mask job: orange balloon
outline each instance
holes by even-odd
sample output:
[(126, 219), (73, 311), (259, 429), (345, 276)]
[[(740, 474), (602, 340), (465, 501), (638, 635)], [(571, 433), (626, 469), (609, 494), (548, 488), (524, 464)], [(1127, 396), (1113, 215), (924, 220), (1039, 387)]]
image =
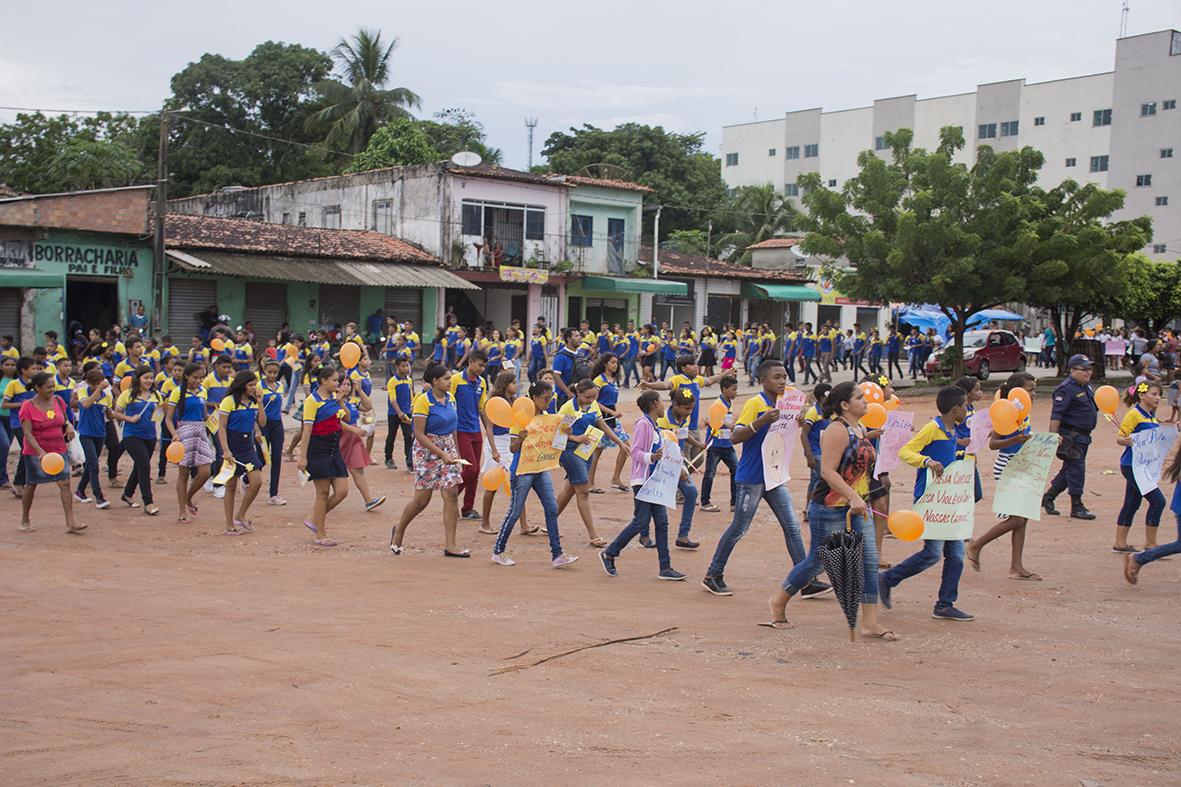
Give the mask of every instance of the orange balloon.
[(860, 385), (862, 391), (865, 397), (868, 402), (882, 404), (885, 400), (884, 392), (881, 387), (877, 384), (871, 381), (863, 381)]
[(341, 348), (339, 354), (340, 361), (345, 368), (351, 368), (355, 367), (361, 358), (361, 349), (355, 342), (347, 341)]
[(1010, 434), (1016, 431), (1021, 419), (1021, 414), (1016, 405), (1011, 401), (1002, 399), (994, 402), (989, 408), (989, 412), (993, 425), (994, 430), (998, 435)]
[(886, 423), (888, 416), (886, 409), (883, 405), (876, 402), (873, 402), (868, 405), (867, 413), (861, 419), (861, 423), (865, 426), (871, 429), (877, 429), (881, 427)]
[(1028, 391), (1023, 388), (1014, 388), (1009, 393), (1008, 398), (1019, 409), (1019, 421), (1030, 415), (1032, 408), (1032, 399)]
[(898, 539), (904, 541), (914, 541), (922, 536), (924, 529), (924, 524), (921, 516), (912, 510), (901, 510), (890, 513), (887, 524), (890, 531)]
[(663, 439), (676, 443), (678, 440), (676, 433), (670, 430), (662, 430), (662, 435)]
[(57, 453), (47, 453), (41, 457), (41, 468), (48, 476), (55, 476), (64, 471), (65, 464), (63, 457)]
[(720, 429), (727, 413), (727, 406), (720, 400), (716, 400), (710, 407), (708, 411), (708, 419), (710, 427), (715, 432)]
[(481, 481), (483, 487), (489, 491), (494, 491), (501, 487), (505, 480), (506, 474), (503, 467), (497, 465), (484, 474)]
[(512, 407), (507, 400), (501, 397), (493, 397), (487, 400), (485, 412), (492, 423), (500, 427), (509, 428), (514, 425), (514, 412)]
[(901, 405), (901, 400), (895, 395), (893, 395), (882, 404), (887, 411), (897, 410)]
[(1119, 395), (1116, 389), (1112, 386), (1108, 385), (1103, 385), (1095, 391), (1095, 401), (1100, 411), (1107, 415), (1112, 415), (1116, 412), (1119, 402)]
[(185, 451), (183, 443), (178, 440), (173, 440), (169, 445), (165, 453), (167, 461), (178, 464), (184, 459)]
[(650, 354), (655, 352), (658, 348), (655, 343), (650, 343), (647, 348), (647, 352)]
[(294, 344), (287, 346), (287, 357), (293, 359), (297, 358), (298, 354), (298, 349)]
[(210, 342), (211, 348), (215, 351), (220, 352), (225, 349), (225, 341), (220, 337), (214, 337)]
[(523, 430), (531, 421), (536, 413), (536, 407), (530, 398), (526, 397), (521, 397), (514, 401), (512, 405), (512, 416), (516, 426)]
[(130, 388), (132, 380), (132, 376), (126, 376), (121, 379), (119, 386), (121, 391), (125, 391)]

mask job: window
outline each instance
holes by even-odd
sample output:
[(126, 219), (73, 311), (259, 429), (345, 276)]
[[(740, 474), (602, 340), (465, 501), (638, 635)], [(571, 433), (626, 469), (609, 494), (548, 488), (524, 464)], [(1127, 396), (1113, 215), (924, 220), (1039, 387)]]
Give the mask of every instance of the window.
[(593, 216), (575, 214), (571, 214), (571, 245), (578, 247), (592, 247), (593, 225)]
[(725, 162), (726, 166), (736, 166), (738, 163), (738, 153), (737, 152), (733, 153), (727, 153), (726, 155)]
[(1109, 162), (1109, 158), (1106, 154), (1101, 156), (1092, 156), (1090, 159), (1090, 172), (1103, 172), (1108, 171)]
[(1172, 148), (1164, 148), (1160, 150), (1160, 158), (1172, 158), (1174, 149)]
[(281, 224), (287, 225), (290, 224), (290, 212), (283, 212), (281, 219)]
[(837, 185), (837, 180), (835, 179), (831, 179), (827, 181), (827, 183), (829, 188), (835, 188)]
[(1176, 99), (1169, 99), (1162, 102), (1162, 110), (1172, 110), (1176, 108)]
[(1065, 166), (1069, 168), (1070, 167), (1075, 167), (1077, 163), (1076, 158), (1070, 157), (1065, 159)]
[(1034, 126), (1045, 126), (1045, 116), (1038, 116), (1034, 118)]
[(338, 204), (333, 206), (327, 206), (322, 209), (322, 227), (329, 228), (337, 229), (341, 228), (341, 208)]
[(461, 231), (462, 235), (482, 236), (483, 232), (483, 209), (481, 205), (468, 203), (464, 202), (461, 207), (461, 222), (462, 226)]
[(785, 196), (794, 197), (799, 197), (799, 189), (798, 184), (793, 183), (791, 184), (786, 184), (784, 188)]
[(297, 224), (302, 227), (307, 225), (306, 218), (306, 212), (300, 210), (297, 217)]
[(881, 151), (887, 149), (887, 147), (884, 136), (875, 136), (874, 147), (875, 151)]
[(799, 146), (790, 146), (785, 149), (785, 158), (791, 160), (800, 158), (800, 150)]
[(1093, 111), (1093, 127), (1107, 126), (1111, 124), (1112, 116), (1112, 109), (1102, 109)]
[(1152, 184), (1152, 174), (1141, 174), (1136, 176), (1136, 187), (1150, 187)]
[(769, 148), (768, 151), (768, 156), (771, 157), (775, 157), (777, 154), (777, 148)]
[(1019, 121), (1015, 120), (1010, 121), (1001, 122), (1001, 126), (1000, 137), (1017, 136), (1018, 134)]
[(1141, 103), (1140, 110), (1140, 116), (1143, 117), (1156, 115), (1157, 107), (1156, 102)]
[(997, 135), (997, 124), (993, 123), (988, 123), (978, 125), (978, 139), (984, 139), (995, 138)]
[(1168, 196), (1157, 196), (1154, 202), (1155, 206), (1168, 206)]
[(387, 199), (373, 201), (373, 229), (378, 232), (387, 235), (393, 235), (393, 207), (392, 200)]
[(1070, 122), (1077, 122), (1081, 121), (1082, 117), (1082, 112), (1071, 112), (1070, 115)]
[(1167, 252), (1167, 248), (1166, 244), (1153, 244), (1152, 249), (1153, 253), (1162, 254)]
[(544, 239), (545, 221), (545, 215), (544, 211), (536, 210), (528, 210), (526, 214), (525, 239), (539, 241)]
[(818, 157), (819, 145), (817, 144), (808, 144), (804, 146), (804, 158)]

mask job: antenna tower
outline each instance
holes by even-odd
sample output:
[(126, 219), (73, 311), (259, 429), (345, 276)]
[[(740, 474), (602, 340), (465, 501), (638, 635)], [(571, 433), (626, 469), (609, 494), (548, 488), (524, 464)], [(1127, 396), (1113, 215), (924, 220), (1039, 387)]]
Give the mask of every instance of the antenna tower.
[(528, 145), (527, 164), (527, 171), (531, 171), (533, 163), (534, 130), (538, 124), (538, 120), (535, 116), (531, 118), (526, 118), (524, 122), (527, 129), (527, 141)]
[(1127, 25), (1130, 8), (1129, 5), (1129, 0), (1123, 0), (1121, 13), (1120, 34), (1120, 38), (1126, 37), (1127, 33)]

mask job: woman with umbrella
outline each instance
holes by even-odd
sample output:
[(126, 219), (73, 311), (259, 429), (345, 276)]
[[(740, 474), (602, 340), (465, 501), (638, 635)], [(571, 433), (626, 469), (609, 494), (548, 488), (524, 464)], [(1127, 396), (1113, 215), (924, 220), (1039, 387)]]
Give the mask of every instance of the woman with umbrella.
[(822, 570), (826, 570), (852, 630), (856, 624), (857, 602), (861, 603), (861, 635), (891, 641), (900, 639), (897, 635), (879, 624), (877, 618), (878, 593), (877, 588), (878, 557), (872, 520), (868, 515), (867, 495), (876, 454), (859, 421), (868, 408), (863, 391), (854, 382), (842, 382), (831, 389), (823, 404), (823, 416), (831, 419), (831, 426), (821, 437), (821, 474), (808, 505), (808, 518), (811, 534), (808, 556), (797, 564), (769, 600), (772, 620), (764, 625), (773, 628), (790, 628), (786, 615), (786, 607), (790, 599), (814, 580)]

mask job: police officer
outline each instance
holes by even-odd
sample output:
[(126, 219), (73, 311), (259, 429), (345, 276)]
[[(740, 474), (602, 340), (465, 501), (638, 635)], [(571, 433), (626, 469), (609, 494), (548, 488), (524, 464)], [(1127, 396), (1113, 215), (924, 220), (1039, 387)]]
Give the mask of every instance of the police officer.
[(1092, 363), (1085, 355), (1077, 354), (1068, 359), (1069, 375), (1054, 391), (1049, 431), (1059, 433), (1061, 440), (1056, 455), (1063, 460), (1062, 467), (1052, 481), (1042, 500), (1043, 510), (1050, 515), (1059, 515), (1054, 506), (1054, 500), (1064, 489), (1068, 489), (1071, 500), (1071, 517), (1086, 520), (1093, 520), (1097, 517), (1085, 507), (1082, 497), (1084, 488), (1086, 455), (1091, 441), (1091, 434), (1097, 423), (1098, 410), (1090, 383), (1092, 375)]

